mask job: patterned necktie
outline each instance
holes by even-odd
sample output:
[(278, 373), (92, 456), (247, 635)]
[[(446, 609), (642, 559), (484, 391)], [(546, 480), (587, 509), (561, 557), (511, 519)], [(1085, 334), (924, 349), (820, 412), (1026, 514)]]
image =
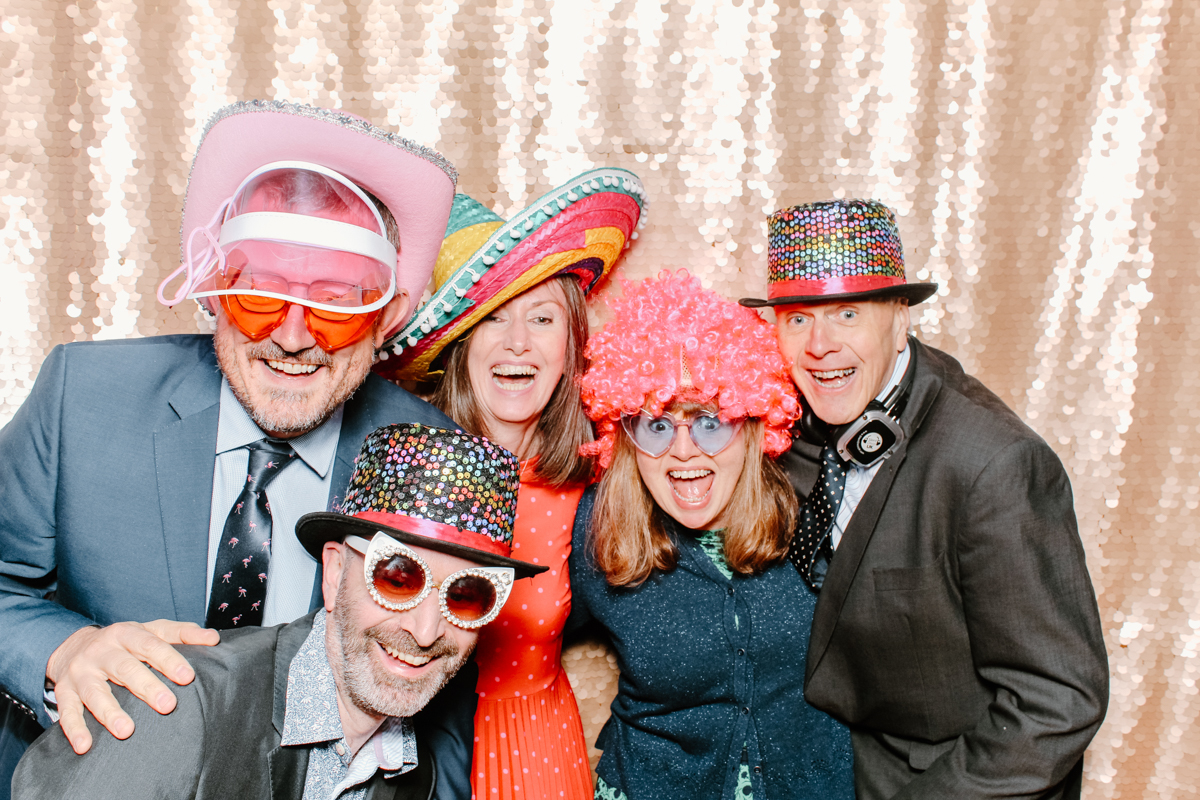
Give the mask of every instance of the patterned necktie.
[(816, 592), (820, 591), (830, 562), (833, 556), (831, 533), (844, 492), (847, 466), (838, 456), (835, 447), (828, 445), (821, 451), (822, 467), (815, 485), (800, 511), (800, 524), (788, 553), (788, 557), (808, 585)]
[(265, 488), (297, 454), (286, 442), (265, 438), (246, 446), (249, 452), (248, 471), (245, 485), (228, 515), (218, 547), (206, 623), (209, 628), (222, 629), (262, 624), (270, 555), (272, 519)]

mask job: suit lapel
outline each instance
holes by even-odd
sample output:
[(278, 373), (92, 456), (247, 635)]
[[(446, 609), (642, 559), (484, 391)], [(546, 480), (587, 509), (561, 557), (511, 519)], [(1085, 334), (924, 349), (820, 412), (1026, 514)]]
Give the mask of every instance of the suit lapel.
[(806, 673), (811, 677), (825, 652), (866, 548), (874, 533), (878, 519), (889, 493), (896, 474), (906, 455), (907, 447), (906, 442), (882, 465), (856, 509), (831, 562), (815, 611), (810, 639)]
[(206, 359), (198, 363), (174, 391), (168, 402), (180, 419), (160, 425), (154, 432), (155, 473), (160, 506), (160, 513), (171, 589), (175, 610), (175, 619), (203, 624), (209, 526), (219, 407), (220, 374), (214, 360)]
[(281, 747), (275, 749), (268, 754), (268, 763), (270, 776), (272, 800), (294, 800), (303, 796), (305, 787), (309, 750), (305, 747)]
[(923, 346), (910, 336), (909, 340), (916, 371), (910, 401), (901, 421), (907, 439), (894, 454), (888, 457), (874, 478), (852, 516), (832, 561), (814, 613), (806, 670), (806, 683), (813, 676), (830, 642), (848, 594), (857, 577), (861, 561), (876, 530), (880, 515), (890, 493), (892, 485), (906, 457), (909, 443), (918, 430), (941, 390), (944, 374)]
[(385, 407), (383, 399), (376, 396), (376, 381), (383, 380), (371, 374), (352, 398), (344, 404), (342, 423), (334, 465), (327, 510), (333, 510), (339, 506), (352, 474), (354, 462), (366, 437), (383, 423), (376, 423), (371, 409), (375, 407)]

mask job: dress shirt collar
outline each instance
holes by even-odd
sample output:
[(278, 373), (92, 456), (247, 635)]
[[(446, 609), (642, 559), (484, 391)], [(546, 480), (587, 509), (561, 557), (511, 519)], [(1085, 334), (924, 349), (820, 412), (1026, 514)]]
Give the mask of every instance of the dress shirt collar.
[[(251, 418), (234, 394), (226, 378), (222, 377), (216, 453), (221, 453), (243, 447), (262, 438), (266, 435)], [(327, 421), (315, 429), (288, 441), (300, 458), (316, 473), (324, 478), (332, 465), (336, 454), (344, 406), (339, 405)]]
[(911, 348), (906, 341), (906, 347), (898, 356), (891, 375), (885, 386), (875, 399), (882, 403), (891, 391), (900, 383), (908, 366), (911, 359)]

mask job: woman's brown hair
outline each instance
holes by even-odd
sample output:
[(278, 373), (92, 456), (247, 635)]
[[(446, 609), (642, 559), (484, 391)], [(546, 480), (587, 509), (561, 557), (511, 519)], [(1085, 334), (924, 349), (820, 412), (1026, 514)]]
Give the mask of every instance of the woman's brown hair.
[[(666, 527), (666, 515), (654, 502), (639, 473), (634, 446), (622, 428), (615, 444), (612, 463), (601, 479), (592, 520), (590, 542), (597, 566), (605, 573), (608, 583), (615, 586), (638, 586), (657, 570), (668, 571), (675, 567), (679, 551)], [(756, 418), (745, 422), (741, 432), (747, 447), (747, 457), (723, 517), (731, 521), (724, 531), (724, 555), (731, 570), (742, 575), (755, 575), (784, 558), (796, 526), (797, 499), (782, 469), (767, 455), (761, 452), (762, 424)]]
[[(591, 460), (578, 455), (580, 446), (593, 440), (592, 427), (583, 410), (578, 380), (586, 365), (583, 353), (588, 338), (588, 321), (584, 293), (576, 275), (568, 274), (549, 279), (558, 282), (565, 296), (567, 338), (562, 375), (539, 419), (536, 429), (537, 462), (535, 474), (540, 481), (556, 487), (586, 481), (591, 475)], [(443, 354), (445, 372), (430, 401), (457, 422), (463, 430), (476, 435), (485, 435), (482, 413), (470, 382), (467, 356), (473, 329), (447, 347)]]

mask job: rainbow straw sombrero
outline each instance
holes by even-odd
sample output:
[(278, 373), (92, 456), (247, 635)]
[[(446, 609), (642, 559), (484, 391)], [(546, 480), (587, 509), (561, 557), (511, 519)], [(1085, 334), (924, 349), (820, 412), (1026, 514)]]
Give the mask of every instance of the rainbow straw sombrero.
[(425, 380), (442, 372), (438, 359), (444, 348), (505, 302), (549, 278), (566, 273), (578, 274), (585, 292), (590, 291), (613, 266), (645, 221), (646, 192), (638, 176), (621, 168), (599, 168), (584, 173), (541, 197), (507, 222), (468, 195), (456, 194), (444, 240), (433, 273), (435, 292), (407, 325), (384, 346), (386, 360), (377, 367), (393, 379)]

